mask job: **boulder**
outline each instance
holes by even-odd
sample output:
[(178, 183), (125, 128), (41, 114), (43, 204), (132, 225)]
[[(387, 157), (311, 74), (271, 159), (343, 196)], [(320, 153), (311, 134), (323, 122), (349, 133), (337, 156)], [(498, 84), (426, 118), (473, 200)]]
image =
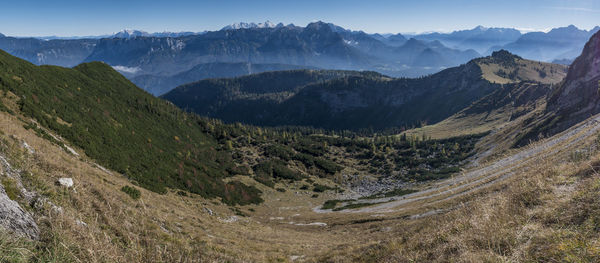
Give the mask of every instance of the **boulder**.
[(73, 180), (72, 178), (59, 178), (57, 182), (60, 185), (69, 188), (73, 186), (74, 185)]

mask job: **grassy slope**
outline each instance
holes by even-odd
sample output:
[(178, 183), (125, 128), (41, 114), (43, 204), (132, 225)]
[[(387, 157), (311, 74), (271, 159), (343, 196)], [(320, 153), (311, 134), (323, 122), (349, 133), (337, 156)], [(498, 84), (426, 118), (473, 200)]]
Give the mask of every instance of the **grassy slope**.
[[(543, 62), (528, 60), (515, 56), (514, 63), (498, 63), (489, 58), (476, 59), (477, 64), (482, 68), (482, 77), (491, 82), (502, 84), (516, 83), (522, 81), (529, 81), (538, 82), (546, 84), (558, 84), (566, 75), (568, 66)], [(500, 53), (497, 55), (508, 56), (513, 56), (506, 53)]]
[[(600, 154), (595, 149), (598, 145), (598, 140), (593, 135), (583, 144), (575, 147), (555, 146), (564, 147), (559, 153), (540, 159), (526, 170), (507, 182), (494, 186), (488, 191), (472, 195), (461, 200), (462, 204), (441, 215), (433, 216), (407, 224), (398, 234), (402, 238), (394, 238), (390, 241), (361, 250), (355, 251), (353, 261), (364, 262), (447, 262), (451, 261), (466, 262), (599, 262), (600, 253), (598, 229), (600, 229), (600, 206), (598, 202), (600, 185), (600, 175), (597, 171), (600, 164)], [(344, 257), (328, 255), (323, 257), (322, 261), (334, 262)], [(580, 152), (579, 147), (589, 150), (583, 154), (574, 154)]]
[[(507, 123), (520, 117), (544, 109), (546, 96), (550, 93), (554, 85), (558, 84), (566, 76), (567, 66), (526, 60), (500, 50), (495, 56), (505, 58), (504, 62), (500, 60), (489, 57), (474, 60), (482, 70), (482, 77), (491, 82), (503, 84), (502, 86), (483, 98), (457, 113), (438, 123), (409, 130), (404, 133), (411, 135), (425, 134), (437, 139), (486, 132), (504, 127)], [(514, 138), (501, 138), (503, 139), (514, 140)]]

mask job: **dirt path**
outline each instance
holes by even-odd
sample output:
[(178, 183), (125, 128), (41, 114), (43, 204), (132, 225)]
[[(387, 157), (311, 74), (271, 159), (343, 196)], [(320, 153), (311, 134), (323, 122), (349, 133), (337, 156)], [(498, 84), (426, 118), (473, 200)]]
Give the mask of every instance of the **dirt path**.
[[(384, 203), (352, 210), (344, 210), (339, 212), (352, 213), (382, 213), (400, 211), (407, 205), (419, 202), (421, 206), (431, 204), (456, 198), (469, 193), (488, 187), (506, 179), (519, 172), (523, 169), (527, 169), (533, 162), (538, 161), (555, 154), (560, 151), (571, 147), (596, 133), (600, 130), (600, 114), (560, 134), (553, 137), (537, 143), (509, 156), (499, 159), (482, 167), (476, 167), (469, 171), (459, 176), (437, 182), (428, 188), (418, 192), (402, 196), (376, 199), (365, 201), (371, 203), (385, 202)], [(313, 210), (318, 213), (328, 213), (333, 212), (330, 210), (323, 210), (316, 206)]]

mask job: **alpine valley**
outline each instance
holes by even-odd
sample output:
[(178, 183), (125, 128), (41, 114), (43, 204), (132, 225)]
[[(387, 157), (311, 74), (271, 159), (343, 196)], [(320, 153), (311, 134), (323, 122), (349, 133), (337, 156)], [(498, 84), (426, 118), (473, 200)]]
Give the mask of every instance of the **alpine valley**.
[(235, 23), (217, 31), (150, 33), (134, 29), (103, 36), (27, 38), (0, 36), (0, 262), (600, 262), (600, 27), (587, 31), (571, 26), (524, 34), (517, 29), (481, 27), (447, 33), (405, 34), (369, 34), (318, 21), (302, 26), (267, 23)]

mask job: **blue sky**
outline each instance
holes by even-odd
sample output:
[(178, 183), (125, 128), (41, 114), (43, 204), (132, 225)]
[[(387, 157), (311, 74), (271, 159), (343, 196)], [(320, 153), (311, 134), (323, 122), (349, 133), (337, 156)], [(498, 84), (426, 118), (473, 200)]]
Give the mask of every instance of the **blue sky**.
[(219, 0), (171, 0), (167, 1), (137, 0), (51, 0), (13, 0), (3, 1), (0, 13), (0, 33), (13, 36), (74, 36), (108, 34), (127, 28), (138, 29), (151, 32), (174, 31), (192, 31), (217, 30), (226, 25), (235, 22), (263, 22), (267, 20), (274, 22), (292, 23), (303, 26), (310, 22), (320, 20), (337, 24), (346, 28), (374, 33), (441, 31), (472, 28), (478, 25), (541, 30), (573, 24), (580, 28), (589, 29), (600, 23), (600, 0), (498, 0), (494, 1), (480, 0), (415, 0), (411, 1), (389, 0), (314, 0), (292, 1), (254, 0), (235, 1)]

